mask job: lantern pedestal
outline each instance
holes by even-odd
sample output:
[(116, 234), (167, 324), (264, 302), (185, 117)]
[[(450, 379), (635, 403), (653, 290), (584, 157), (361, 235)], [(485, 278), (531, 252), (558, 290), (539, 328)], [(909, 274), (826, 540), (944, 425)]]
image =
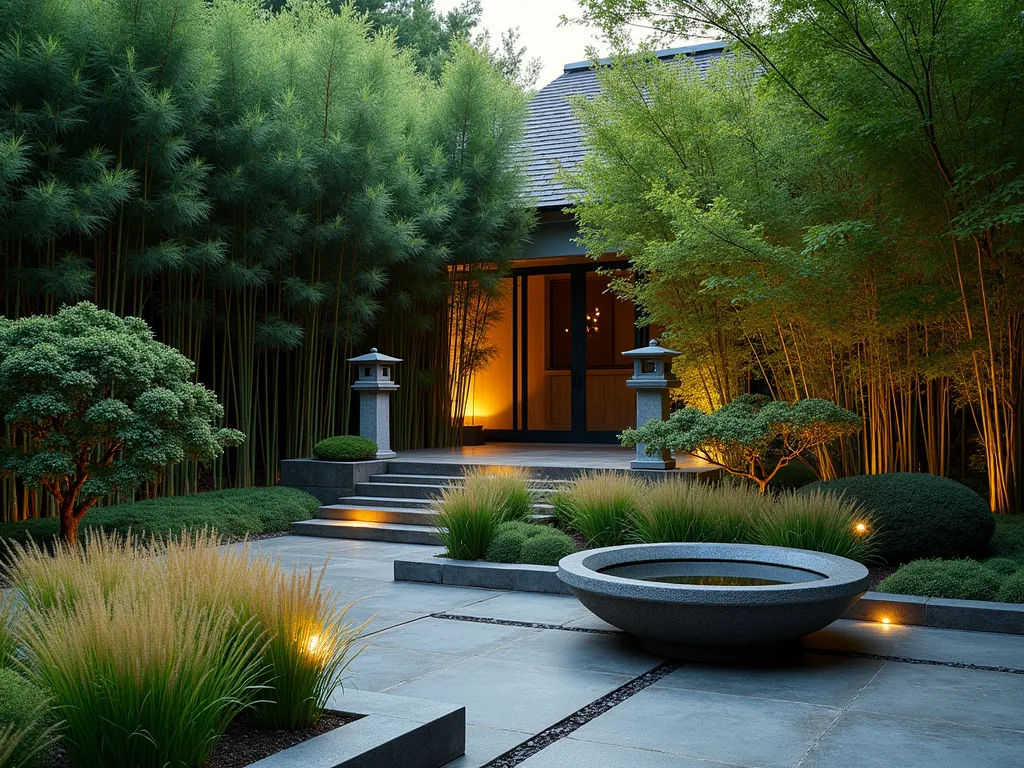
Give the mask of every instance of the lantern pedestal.
[[(678, 356), (679, 352), (659, 346), (656, 340), (652, 340), (648, 346), (621, 353), (634, 360), (634, 376), (626, 381), (626, 386), (636, 391), (636, 426), (640, 427), (652, 420), (666, 420), (670, 412), (670, 389), (679, 385), (680, 381), (671, 374), (671, 358)], [(642, 470), (669, 470), (676, 468), (676, 463), (669, 450), (662, 450), (659, 455), (651, 456), (646, 453), (646, 444), (639, 443), (636, 447), (636, 457), (630, 464), (631, 469)]]
[(347, 360), (357, 366), (356, 380), (351, 388), (358, 393), (360, 402), (360, 436), (374, 441), (378, 447), (376, 459), (389, 459), (397, 456), (390, 446), (390, 393), (400, 387), (394, 381), (392, 375), (392, 365), (401, 362), (401, 359), (379, 353), (376, 348), (372, 348), (370, 353)]

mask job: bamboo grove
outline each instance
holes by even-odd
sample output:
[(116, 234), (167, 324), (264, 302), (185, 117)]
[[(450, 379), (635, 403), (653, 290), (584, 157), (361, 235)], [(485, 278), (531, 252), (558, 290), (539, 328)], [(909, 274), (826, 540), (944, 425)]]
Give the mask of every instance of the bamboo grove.
[[(513, 257), (532, 226), (514, 153), (521, 135), (525, 95), (495, 72), (485, 52), (460, 45), (437, 81), (417, 73), (410, 53), (401, 51), (387, 32), (372, 36), (362, 16), (313, 2), (296, 2), (274, 13), (240, 0), (0, 0), (0, 311), (9, 318), (50, 311), (82, 299), (150, 322), (158, 337), (196, 361), (199, 379), (217, 391), (231, 425), (249, 437), (209, 471), (186, 465), (175, 470), (148, 493), (181, 493), (201, 487), (273, 482), (280, 458), (308, 455), (312, 442), (348, 430), (351, 414), (348, 359), (373, 344), (405, 360), (396, 410), (396, 445), (449, 444), (460, 426), (450, 393), (463, 387), (480, 341), (472, 320), (453, 318), (451, 296), (486, 317), (495, 285), (489, 270)], [(0, 520), (43, 513), (34, 494), (10, 481), (0, 489)]]
[(783, 3), (749, 18), (729, 3), (658, 0), (631, 5), (584, 1), (595, 19), (616, 26), (646, 13), (677, 35), (708, 27), (735, 40), (733, 51), (704, 73), (686, 64), (660, 65), (650, 55), (624, 59), (600, 75), (603, 96), (577, 105), (592, 152), (583, 167), (567, 179), (581, 191), (577, 209), (590, 253), (625, 247), (634, 267), (634, 277), (618, 284), (684, 353), (680, 366), (687, 403), (712, 408), (751, 388), (779, 398), (824, 397), (860, 414), (863, 432), (817, 455), (822, 475), (923, 471), (964, 480), (986, 495), (994, 512), (1024, 511), (1024, 180), (1024, 98), (1019, 87), (1024, 58), (1019, 11), (1012, 3), (904, 3), (890, 13), (870, 1)]

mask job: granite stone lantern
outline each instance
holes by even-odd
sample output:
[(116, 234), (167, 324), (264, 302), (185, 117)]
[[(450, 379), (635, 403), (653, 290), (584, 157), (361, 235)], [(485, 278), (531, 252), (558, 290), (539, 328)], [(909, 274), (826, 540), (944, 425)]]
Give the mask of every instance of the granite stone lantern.
[[(658, 346), (657, 339), (652, 339), (648, 346), (621, 353), (634, 361), (634, 374), (626, 383), (627, 387), (636, 390), (636, 426), (640, 427), (653, 419), (663, 420), (668, 418), (670, 405), (669, 390), (679, 385), (679, 380), (674, 377), (671, 371), (672, 358), (682, 353)], [(630, 463), (631, 469), (650, 470), (667, 470), (675, 468), (675, 461), (668, 450), (663, 450), (659, 456), (646, 455), (646, 444), (639, 443), (636, 447), (636, 458)]]
[(370, 353), (349, 359), (356, 367), (356, 379), (351, 388), (358, 393), (360, 398), (360, 436), (374, 441), (378, 448), (376, 455), (377, 460), (393, 458), (397, 455), (390, 447), (390, 393), (400, 387), (393, 379), (393, 365), (402, 362), (399, 358), (392, 357), (378, 352), (377, 348), (372, 348)]

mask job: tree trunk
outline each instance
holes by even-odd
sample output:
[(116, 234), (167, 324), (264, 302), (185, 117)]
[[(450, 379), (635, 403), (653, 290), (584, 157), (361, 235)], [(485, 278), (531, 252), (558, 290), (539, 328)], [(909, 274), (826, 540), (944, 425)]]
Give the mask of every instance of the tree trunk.
[(77, 547), (78, 541), (78, 528), (81, 517), (75, 514), (75, 509), (73, 504), (67, 504), (60, 507), (60, 536), (63, 543), (70, 547)]

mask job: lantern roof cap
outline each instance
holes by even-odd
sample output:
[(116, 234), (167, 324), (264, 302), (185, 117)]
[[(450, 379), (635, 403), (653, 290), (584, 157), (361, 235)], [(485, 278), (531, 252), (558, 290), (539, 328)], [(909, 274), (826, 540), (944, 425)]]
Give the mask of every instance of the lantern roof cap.
[(633, 358), (640, 357), (659, 357), (663, 358), (679, 356), (680, 352), (659, 346), (657, 339), (653, 339), (649, 342), (648, 346), (622, 352), (622, 355)]
[(370, 363), (374, 362), (381, 363), (398, 363), (403, 361), (401, 359), (381, 353), (374, 347), (366, 354), (348, 359), (348, 362), (355, 363)]

